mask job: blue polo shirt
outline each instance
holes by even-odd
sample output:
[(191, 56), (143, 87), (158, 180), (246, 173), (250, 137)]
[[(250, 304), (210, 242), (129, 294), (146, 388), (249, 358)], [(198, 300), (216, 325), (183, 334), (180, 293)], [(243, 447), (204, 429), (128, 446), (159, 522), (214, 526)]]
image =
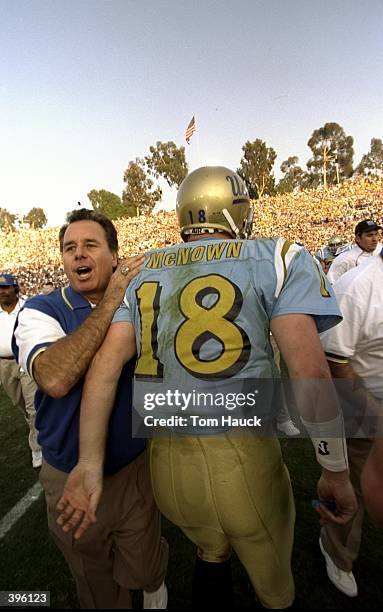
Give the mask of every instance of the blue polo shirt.
[[(40, 295), (30, 298), (20, 312), (15, 328), (12, 344), (13, 351), (18, 362), (31, 373), (31, 367), (34, 357), (53, 342), (48, 332), (42, 332), (51, 328), (62, 337), (76, 330), (91, 312), (92, 308), (88, 301), (70, 287), (56, 290), (48, 295)], [(61, 471), (70, 472), (78, 461), (79, 441), (79, 428), (80, 406), (84, 379), (81, 379), (64, 398), (54, 399), (38, 388), (35, 399), (36, 413), (36, 427), (39, 432), (38, 441), (41, 446), (45, 461)], [(145, 449), (145, 440), (132, 437), (131, 409), (132, 405), (132, 380), (135, 358), (124, 366), (118, 385), (116, 397), (108, 428), (104, 470), (106, 475), (114, 474), (135, 459)], [(26, 328), (28, 332), (24, 338), (20, 327)], [(42, 325), (39, 330), (39, 317)]]

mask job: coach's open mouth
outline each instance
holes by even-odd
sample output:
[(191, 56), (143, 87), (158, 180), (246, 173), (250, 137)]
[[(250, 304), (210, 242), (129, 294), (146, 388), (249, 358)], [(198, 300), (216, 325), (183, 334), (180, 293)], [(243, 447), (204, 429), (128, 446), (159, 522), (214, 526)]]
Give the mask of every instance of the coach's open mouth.
[(76, 273), (78, 277), (82, 280), (84, 280), (88, 279), (93, 269), (87, 266), (81, 266), (76, 269)]

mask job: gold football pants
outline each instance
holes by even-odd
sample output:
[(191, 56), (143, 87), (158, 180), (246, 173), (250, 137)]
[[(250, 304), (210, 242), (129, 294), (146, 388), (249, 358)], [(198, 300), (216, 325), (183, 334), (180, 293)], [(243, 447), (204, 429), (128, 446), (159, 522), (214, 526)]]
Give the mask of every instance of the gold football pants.
[(233, 431), (215, 436), (193, 437), (183, 437), (172, 435), (152, 439), (150, 448), (152, 485), (157, 505), (165, 516), (182, 530), (191, 541), (197, 545), (199, 557), (208, 562), (221, 562), (227, 560), (233, 548), (246, 569), (259, 599), (266, 608), (282, 608), (290, 606), (294, 599), (294, 587), (291, 569), (291, 558), (295, 514), (293, 498), (288, 471), (283, 462), (278, 440), (274, 437), (262, 438)]

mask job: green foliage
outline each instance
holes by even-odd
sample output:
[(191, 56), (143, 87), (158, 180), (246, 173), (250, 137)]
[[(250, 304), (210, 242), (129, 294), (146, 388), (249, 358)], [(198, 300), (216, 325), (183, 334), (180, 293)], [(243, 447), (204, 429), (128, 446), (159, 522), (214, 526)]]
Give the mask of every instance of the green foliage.
[(130, 162), (124, 174), (124, 181), (126, 185), (122, 195), (122, 201), (125, 207), (136, 214), (147, 214), (152, 211), (157, 202), (161, 200), (162, 192), (160, 188), (154, 188), (154, 183), (146, 174), (143, 160), (136, 158), (135, 162)]
[(0, 228), (6, 232), (14, 231), (15, 229), (15, 222), (17, 217), (4, 208), (0, 208)]
[(133, 216), (128, 210), (127, 207), (123, 205), (121, 198), (117, 195), (106, 190), (98, 190), (92, 189), (87, 195), (93, 208), (97, 211), (103, 214), (112, 220), (124, 217)]
[(372, 176), (383, 176), (383, 144), (381, 139), (373, 138), (372, 137), (370, 145), (370, 152), (364, 155), (359, 165), (356, 170), (357, 174)]
[(45, 226), (47, 222), (47, 218), (43, 209), (38, 207), (33, 207), (24, 218), (24, 222), (28, 223), (30, 227), (35, 229), (39, 229)]
[(236, 171), (242, 177), (246, 184), (251, 198), (256, 199), (262, 197), (262, 195), (271, 194), (274, 192), (275, 180), (273, 174), (273, 168), (276, 157), (276, 153), (272, 147), (267, 147), (266, 143), (259, 138), (252, 142), (247, 141), (242, 148), (244, 154), (240, 163), (240, 168)]
[(290, 156), (287, 160), (283, 161), (280, 167), (281, 171), (283, 172), (284, 176), (279, 182), (277, 186), (276, 191), (281, 194), (291, 192), (298, 188), (302, 187), (302, 182), (305, 174), (301, 167), (298, 164), (298, 156)]
[(336, 123), (326, 123), (323, 127), (314, 130), (307, 144), (312, 151), (312, 156), (307, 164), (311, 186), (315, 186), (323, 182), (324, 185), (337, 183), (351, 176), (353, 172), (353, 138), (345, 134), (343, 127)]
[(314, 189), (318, 187), (322, 184), (322, 175), (318, 173), (311, 170), (309, 171), (303, 172), (301, 181), (301, 185), (302, 189)]
[(188, 170), (185, 154), (185, 147), (178, 148), (175, 143), (171, 141), (164, 143), (157, 141), (156, 146), (150, 146), (150, 155), (145, 157), (145, 162), (149, 173), (157, 179), (161, 177), (165, 179), (170, 187), (174, 185), (179, 186), (187, 174)]

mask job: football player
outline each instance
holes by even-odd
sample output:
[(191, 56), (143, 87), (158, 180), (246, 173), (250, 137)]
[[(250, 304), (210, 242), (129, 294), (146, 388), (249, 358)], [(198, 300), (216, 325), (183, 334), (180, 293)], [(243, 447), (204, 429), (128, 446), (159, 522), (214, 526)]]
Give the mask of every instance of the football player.
[[(318, 490), (320, 499), (337, 501), (336, 512), (320, 505), (322, 521), (347, 522), (354, 512), (355, 500), (349, 479), (342, 435), (342, 421), (318, 334), (341, 320), (336, 301), (321, 271), (306, 249), (281, 238), (246, 240), (251, 231), (252, 208), (244, 181), (235, 173), (224, 167), (203, 167), (189, 174), (180, 187), (177, 199), (177, 212), (183, 243), (148, 253), (140, 275), (130, 286), (106, 338), (89, 371), (83, 398), (81, 421), (81, 459), (69, 478), (58, 508), (62, 513), (59, 520), (65, 530), (76, 528), (76, 539), (96, 520), (95, 512), (101, 493), (101, 474), (108, 419), (121, 367), (138, 350), (135, 374), (135, 407), (146, 422), (156, 416), (186, 418), (186, 431), (170, 427), (150, 442), (152, 484), (156, 501), (163, 514), (178, 526), (198, 548), (193, 587), (193, 607), (231, 605), (229, 556), (233, 548), (247, 571), (260, 602), (267, 608), (288, 608), (295, 598), (291, 562), (295, 511), (290, 481), (272, 425), (279, 377), (270, 345), (270, 329), (289, 369), (291, 379), (297, 383), (296, 403), (315, 444), (317, 458), (323, 468)], [(252, 428), (227, 427), (222, 420), (211, 418), (212, 427), (204, 425), (201, 418), (193, 428), (185, 415), (191, 414), (191, 404), (175, 406), (175, 397), (188, 396), (198, 417), (205, 414), (194, 398), (222, 391), (226, 398), (246, 388), (261, 392), (256, 411), (261, 410), (263, 436), (256, 436)], [(144, 405), (148, 397), (158, 404)], [(245, 405), (243, 413), (248, 413), (251, 405)]]
[(317, 252), (315, 256), (320, 262), (328, 260), (333, 259), (341, 252), (346, 249), (345, 247), (349, 248), (345, 240), (341, 236), (337, 235), (334, 235), (330, 237), (327, 245), (321, 247)]

